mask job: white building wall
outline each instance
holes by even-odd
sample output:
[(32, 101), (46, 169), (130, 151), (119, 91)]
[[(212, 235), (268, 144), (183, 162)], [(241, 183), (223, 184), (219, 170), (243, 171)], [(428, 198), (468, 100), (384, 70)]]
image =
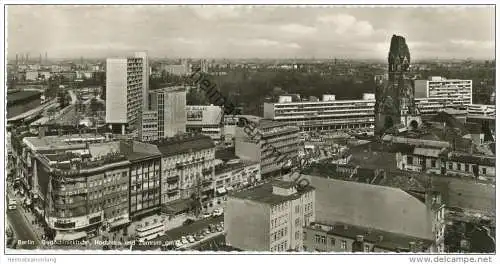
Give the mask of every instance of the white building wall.
[(119, 123), (123, 124), (127, 123), (127, 59), (112, 59), (108, 58), (106, 61), (106, 118), (105, 116), (106, 123)]

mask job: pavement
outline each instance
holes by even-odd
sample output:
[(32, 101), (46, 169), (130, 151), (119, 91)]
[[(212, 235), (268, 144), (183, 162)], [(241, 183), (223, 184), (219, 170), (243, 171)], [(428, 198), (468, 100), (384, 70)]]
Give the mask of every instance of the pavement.
[(21, 213), (19, 208), (14, 210), (7, 211), (7, 218), (15, 234), (17, 241), (16, 249), (29, 249), (31, 250), (39, 248), (41, 244), (40, 240), (26, 220), (25, 216)]

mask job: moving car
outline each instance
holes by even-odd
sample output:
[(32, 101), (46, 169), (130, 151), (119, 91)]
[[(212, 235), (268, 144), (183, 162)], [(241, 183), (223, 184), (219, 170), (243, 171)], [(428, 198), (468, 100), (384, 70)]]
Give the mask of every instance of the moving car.
[(207, 228), (206, 227), (203, 231), (203, 234), (206, 235), (207, 235), (211, 233), (209, 229)]

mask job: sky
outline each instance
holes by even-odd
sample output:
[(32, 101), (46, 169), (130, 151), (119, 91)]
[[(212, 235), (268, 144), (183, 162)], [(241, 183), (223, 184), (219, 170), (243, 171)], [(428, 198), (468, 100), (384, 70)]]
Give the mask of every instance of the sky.
[(385, 59), (388, 53), (391, 35), (397, 34), (405, 37), (413, 59), (454, 58), (493, 59), (495, 55), (495, 9), (491, 6), (447, 7), (352, 7), (332, 6), (328, 7), (246, 6), (44, 6), (7, 6), (7, 53), (9, 58), (14, 58), (16, 53), (29, 53), (33, 59), (46, 52), (50, 58), (109, 57), (130, 55), (134, 51), (147, 50), (150, 57), (184, 58), (326, 58)]

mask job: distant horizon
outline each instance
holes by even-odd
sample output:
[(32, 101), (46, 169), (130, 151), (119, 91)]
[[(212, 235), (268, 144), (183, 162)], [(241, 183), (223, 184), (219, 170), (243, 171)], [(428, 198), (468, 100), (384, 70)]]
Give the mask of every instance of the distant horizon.
[(290, 58), (317, 59), (385, 59), (388, 53), (391, 35), (395, 34), (405, 36), (412, 58), (433, 59), (473, 58), (483, 60), (495, 58), (495, 6), (473, 6), (373, 7), (358, 6), (353, 8), (344, 6), (318, 7), (252, 6), (254, 7), (228, 5), (222, 6), (155, 6), (147, 5), (125, 6), (91, 6), (87, 5), (65, 6), (46, 5), (30, 6), (7, 6), (7, 49), (10, 58), (17, 53), (29, 53), (37, 58), (41, 54), (45, 59), (45, 52), (54, 58), (70, 58), (83, 56), (89, 58), (124, 57), (137, 50), (148, 50), (150, 58), (184, 58), (188, 57), (213, 59), (217, 58), (236, 59), (286, 59)]

